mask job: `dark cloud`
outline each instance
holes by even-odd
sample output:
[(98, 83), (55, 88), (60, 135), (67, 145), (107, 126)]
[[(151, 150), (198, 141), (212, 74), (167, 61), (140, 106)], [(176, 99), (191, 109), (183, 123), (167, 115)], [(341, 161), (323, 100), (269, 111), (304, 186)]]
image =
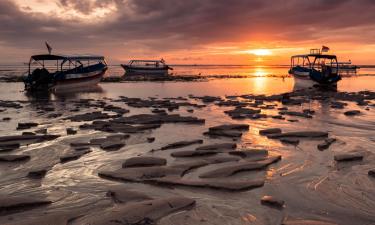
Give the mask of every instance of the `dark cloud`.
[(335, 39), (344, 42), (349, 40), (370, 43), (375, 42), (373, 28), (375, 28), (375, 1), (369, 0), (234, 0), (96, 0), (58, 0), (58, 5), (65, 10), (73, 9), (85, 15), (89, 15), (99, 8), (104, 9), (110, 5), (115, 5), (117, 10), (107, 18), (93, 23), (76, 19), (64, 20), (48, 15), (21, 10), (10, 0), (1, 0), (0, 5), (0, 22), (1, 26), (0, 41), (3, 45), (36, 48), (47, 39), (60, 48), (68, 50), (83, 50), (97, 49), (102, 50), (106, 53), (136, 52), (140, 49), (149, 52), (155, 52), (175, 50), (188, 50), (200, 45), (224, 42), (259, 41), (273, 40), (282, 41), (303, 41)]

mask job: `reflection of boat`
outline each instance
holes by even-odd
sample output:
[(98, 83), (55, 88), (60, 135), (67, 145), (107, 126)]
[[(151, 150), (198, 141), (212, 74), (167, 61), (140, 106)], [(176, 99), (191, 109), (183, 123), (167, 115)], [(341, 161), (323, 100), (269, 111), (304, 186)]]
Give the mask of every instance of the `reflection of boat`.
[(168, 76), (168, 69), (173, 69), (164, 63), (166, 62), (162, 59), (163, 60), (132, 60), (127, 64), (121, 64), (121, 65), (124, 69), (126, 73), (126, 75), (145, 75), (164, 76)]
[(293, 76), (296, 83), (302, 86), (310, 86), (315, 84), (326, 85), (334, 85), (341, 80), (341, 76), (339, 74), (339, 67), (336, 55), (322, 54), (319, 49), (312, 49), (310, 54), (302, 55), (296, 55), (291, 57), (291, 67), (288, 73)]
[[(41, 90), (59, 90), (74, 88), (84, 87), (97, 84), (101, 79), (107, 70), (107, 66), (103, 56), (79, 55), (81, 56), (56, 55), (46, 54), (44, 55), (35, 55), (30, 57), (28, 76), (24, 79), (25, 89), (30, 91)], [(38, 66), (33, 70), (36, 61)]]

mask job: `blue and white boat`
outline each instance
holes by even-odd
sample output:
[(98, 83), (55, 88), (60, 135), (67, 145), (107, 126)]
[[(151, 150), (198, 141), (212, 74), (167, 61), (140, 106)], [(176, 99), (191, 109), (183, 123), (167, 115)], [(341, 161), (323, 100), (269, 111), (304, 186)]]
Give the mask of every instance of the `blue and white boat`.
[(107, 69), (107, 65), (103, 56), (83, 55), (61, 55), (44, 54), (31, 56), (29, 63), (28, 75), (24, 79), (25, 88), (27, 91), (50, 90), (57, 91), (90, 86), (95, 85), (99, 82), (104, 75)]
[(173, 70), (174, 69), (167, 65), (163, 59), (159, 60), (132, 60), (127, 64), (121, 64), (125, 71), (127, 76), (137, 75), (152, 76), (168, 76), (168, 74), (169, 70)]
[(310, 54), (302, 55), (296, 55), (291, 57), (291, 66), (289, 72), (290, 75), (293, 76), (296, 85), (305, 86), (310, 86), (315, 84), (322, 85), (335, 85), (341, 80), (341, 76), (339, 74), (339, 66), (336, 55), (322, 54), (320, 49), (311, 49)]

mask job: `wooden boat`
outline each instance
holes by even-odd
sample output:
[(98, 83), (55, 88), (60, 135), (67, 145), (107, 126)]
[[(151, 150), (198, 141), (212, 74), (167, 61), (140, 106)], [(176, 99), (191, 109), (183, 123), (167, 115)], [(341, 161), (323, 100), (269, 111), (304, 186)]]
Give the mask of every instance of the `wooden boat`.
[(167, 65), (166, 65), (164, 60), (132, 60), (127, 64), (121, 64), (121, 65), (124, 69), (126, 73), (126, 75), (143, 75), (148, 76), (146, 75), (157, 76), (168, 76), (168, 71), (173, 69)]
[(24, 78), (25, 89), (28, 91), (49, 90), (55, 90), (55, 91), (96, 85), (104, 75), (107, 70), (107, 65), (103, 56), (81, 55), (59, 55), (44, 54), (31, 56), (29, 63), (29, 68), (27, 77)]
[(290, 75), (294, 77), (295, 83), (302, 86), (310, 86), (315, 84), (322, 85), (335, 85), (341, 80), (341, 76), (339, 74), (339, 67), (336, 55), (322, 54), (319, 49), (311, 49), (310, 54), (302, 55), (296, 55), (291, 57), (291, 66), (289, 72)]

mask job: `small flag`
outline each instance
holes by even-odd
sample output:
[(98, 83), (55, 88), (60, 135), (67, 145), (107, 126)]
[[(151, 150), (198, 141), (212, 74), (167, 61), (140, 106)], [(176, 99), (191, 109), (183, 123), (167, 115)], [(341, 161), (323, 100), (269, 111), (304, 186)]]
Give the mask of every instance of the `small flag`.
[(50, 55), (52, 52), (52, 48), (46, 41), (45, 43), (49, 53)]
[(326, 46), (322, 46), (322, 52), (327, 52), (331, 49), (330, 48)]

